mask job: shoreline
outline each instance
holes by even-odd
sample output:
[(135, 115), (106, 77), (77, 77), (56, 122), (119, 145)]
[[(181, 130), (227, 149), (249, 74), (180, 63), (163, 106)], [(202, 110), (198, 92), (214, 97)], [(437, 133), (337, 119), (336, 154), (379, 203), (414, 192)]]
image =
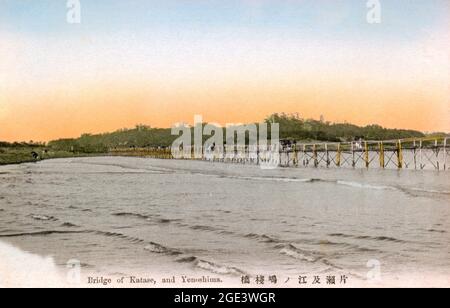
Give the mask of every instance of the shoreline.
[[(73, 155), (48, 157), (42, 158), (38, 160), (34, 160), (30, 159), (20, 161), (6, 162), (1, 162), (1, 152), (0, 155), (0, 167), (8, 166), (12, 166), (25, 164), (32, 163), (37, 163), (48, 160), (62, 159), (79, 158), (92, 158), (111, 157), (128, 158), (147, 159), (179, 161), (192, 161), (210, 163), (217, 163), (227, 165), (238, 165), (241, 163), (221, 162), (216, 161), (200, 160), (172, 159), (160, 158), (149, 156), (129, 155), (108, 153), (104, 153), (90, 154), (86, 153), (77, 155)], [(282, 166), (278, 166), (277, 169), (281, 169), (316, 170), (337, 170), (372, 171), (397, 172), (401, 171), (406, 172), (418, 172), (422, 173), (424, 172), (429, 173), (434, 172), (441, 173), (445, 173), (444, 169), (438, 171), (430, 169), (424, 169), (420, 170), (405, 168), (407, 169), (397, 169), (391, 168), (381, 169), (375, 168), (371, 169), (361, 168), (332, 168), (320, 167), (316, 168), (310, 167), (302, 167)], [(253, 164), (243, 164), (249, 166), (257, 166), (259, 165)]]
[(4, 162), (1, 161), (2, 156), (0, 153), (0, 167), (3, 166), (9, 166), (25, 164), (30, 163), (38, 163), (42, 161), (58, 159), (73, 158), (95, 157), (108, 157), (112, 155), (107, 153), (103, 153), (101, 154), (88, 154), (68, 155), (59, 155), (48, 157), (41, 158), (36, 160), (34, 159), (27, 159)]

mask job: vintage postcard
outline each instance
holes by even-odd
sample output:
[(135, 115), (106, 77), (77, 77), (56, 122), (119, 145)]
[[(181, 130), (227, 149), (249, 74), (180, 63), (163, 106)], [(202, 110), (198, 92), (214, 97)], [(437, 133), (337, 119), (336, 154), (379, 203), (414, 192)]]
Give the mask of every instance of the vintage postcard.
[[(450, 287), (450, 65), (450, 2), (446, 0), (128, 0), (0, 0), (0, 288), (138, 288), (203, 290), (180, 293), (169, 300), (176, 303), (277, 302), (285, 289), (324, 288)], [(262, 292), (206, 294), (208, 289), (257, 289)]]

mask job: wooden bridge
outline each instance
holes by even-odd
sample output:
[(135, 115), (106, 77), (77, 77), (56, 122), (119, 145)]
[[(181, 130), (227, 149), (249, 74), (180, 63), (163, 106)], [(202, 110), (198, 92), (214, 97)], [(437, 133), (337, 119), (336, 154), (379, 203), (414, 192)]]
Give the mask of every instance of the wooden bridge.
[[(281, 145), (278, 150), (279, 166), (286, 167), (343, 168), (367, 168), (390, 169), (439, 170), (443, 171), (448, 170), (449, 154), (448, 137), (437, 137), (433, 138), (417, 138), (381, 141), (365, 141), (343, 142), (293, 143)], [(247, 146), (243, 147), (235, 146), (230, 150), (222, 147), (196, 149), (192, 147), (186, 151), (192, 154), (188, 159), (193, 159), (195, 151), (200, 152), (200, 158), (195, 159), (216, 162), (250, 164), (262, 164), (273, 157), (273, 152), (266, 148)], [(162, 159), (173, 159), (171, 147), (148, 147), (146, 148), (118, 148), (110, 149), (110, 155), (148, 157)]]

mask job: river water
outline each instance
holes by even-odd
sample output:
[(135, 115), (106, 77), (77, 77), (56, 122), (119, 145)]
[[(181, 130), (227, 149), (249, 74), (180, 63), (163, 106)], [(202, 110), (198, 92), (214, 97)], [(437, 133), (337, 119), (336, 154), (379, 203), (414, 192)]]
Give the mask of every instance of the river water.
[[(296, 286), (300, 275), (321, 277), (324, 285), (326, 276), (335, 275), (339, 281), (344, 275), (354, 285), (421, 285), (450, 286), (450, 206), (450, 172), (400, 170), (305, 169), (285, 168), (262, 170), (256, 166), (192, 161), (161, 160), (120, 157), (100, 157), (50, 160), (36, 163), (0, 167), (0, 242), (21, 252), (41, 256), (51, 256), (56, 268), (65, 272), (68, 260), (79, 260), (83, 275), (139, 275), (147, 277), (176, 277), (179, 284), (181, 275), (192, 277), (215, 277), (232, 286), (240, 286), (242, 276), (249, 276), (252, 284), (257, 275), (278, 276), (277, 286)], [(3, 271), (21, 269), (11, 268), (3, 260)], [(4, 259), (8, 253), (3, 249)]]

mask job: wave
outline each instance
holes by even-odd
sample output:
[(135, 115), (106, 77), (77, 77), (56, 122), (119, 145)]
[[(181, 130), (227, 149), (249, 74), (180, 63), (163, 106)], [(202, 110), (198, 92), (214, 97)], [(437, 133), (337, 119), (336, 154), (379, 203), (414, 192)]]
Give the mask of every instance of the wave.
[(333, 234), (328, 234), (328, 236), (333, 237), (340, 237), (347, 238), (351, 238), (355, 237), (353, 235), (349, 235), (341, 233), (331, 233)]
[(314, 263), (320, 260), (321, 258), (322, 257), (314, 256), (310, 253), (305, 251), (303, 251), (296, 247), (291, 244), (288, 244), (288, 245), (280, 250), (280, 254), (282, 254), (293, 258), (299, 260)]
[(183, 254), (182, 253), (182, 252), (177, 249), (167, 247), (157, 243), (153, 242), (146, 242), (145, 240), (138, 238), (126, 235), (121, 233), (115, 232), (95, 231), (95, 234), (122, 239), (134, 244), (145, 244), (144, 250), (154, 253), (163, 254), (174, 256)]
[(200, 225), (196, 225), (194, 226), (189, 226), (189, 228), (193, 230), (208, 231), (212, 232), (223, 231), (216, 228), (209, 226)]
[(104, 236), (117, 238), (126, 240), (132, 243), (142, 243), (145, 241), (143, 240), (138, 238), (125, 235), (121, 233), (114, 232), (100, 231), (87, 231), (90, 233), (94, 233), (98, 235), (102, 235)]
[(182, 221), (179, 219), (173, 219), (161, 218), (157, 218), (150, 216), (142, 214), (129, 212), (124, 212), (120, 213), (116, 213), (112, 214), (113, 216), (132, 217), (144, 220), (149, 221), (155, 222), (159, 224), (167, 224)]
[(450, 195), (450, 191), (431, 189), (416, 188), (396, 186), (382, 185), (371, 184), (352, 181), (338, 180), (329, 179), (313, 178), (282, 177), (262, 177), (240, 176), (232, 176), (222, 175), (219, 177), (224, 178), (247, 180), (265, 181), (286, 182), (314, 183), (328, 183), (346, 186), (356, 188), (374, 190), (382, 190), (399, 191), (404, 192), (410, 194), (414, 192), (429, 194), (439, 194)]
[(419, 188), (411, 187), (393, 186), (379, 185), (375, 185), (357, 182), (337, 180), (335, 184), (342, 185), (357, 188), (373, 190), (382, 190), (399, 191), (411, 195), (411, 194), (416, 195), (419, 193), (429, 195), (429, 194), (450, 195), (450, 191), (430, 189)]
[(218, 234), (222, 235), (226, 235), (235, 236), (236, 234), (236, 233), (231, 231), (225, 230), (218, 230), (218, 232), (217, 230)]
[(92, 212), (92, 210), (90, 209), (82, 208), (72, 205), (71, 204), (68, 208), (68, 209), (79, 210), (83, 212)]
[(174, 256), (183, 254), (179, 250), (167, 247), (157, 243), (151, 242), (143, 248), (146, 250), (154, 253), (171, 255)]
[(245, 275), (244, 271), (235, 267), (221, 265), (208, 261), (200, 259), (194, 256), (190, 256), (182, 258), (175, 260), (180, 263), (190, 263), (194, 264), (195, 267), (212, 272), (217, 274), (228, 275)]
[[(192, 225), (185, 223), (183, 223), (181, 219), (157, 218), (153, 218), (149, 216), (136, 213), (127, 212), (117, 213), (111, 214), (115, 216), (133, 217), (141, 219), (144, 219), (148, 221), (155, 222), (159, 224), (170, 224), (172, 223), (176, 225), (184, 228), (188, 228), (192, 230), (197, 231), (214, 232), (221, 235), (239, 236), (242, 237), (242, 236), (234, 232), (206, 225)], [(248, 238), (253, 237), (259, 237), (260, 240), (266, 242), (277, 242), (276, 240), (272, 239), (267, 236), (263, 235), (249, 234), (250, 235), (243, 235)]]
[(58, 219), (52, 216), (40, 215), (35, 215), (33, 214), (29, 216), (32, 216), (30, 217), (36, 220), (43, 221), (57, 221)]
[[(170, 255), (171, 256), (175, 256), (183, 254), (182, 252), (177, 249), (167, 247), (157, 243), (153, 242), (147, 242), (142, 239), (126, 235), (122, 233), (105, 231), (91, 230), (70, 231), (60, 230), (49, 230), (45, 231), (33, 232), (16, 233), (4, 234), (0, 234), (0, 238), (22, 237), (31, 236), (46, 236), (56, 234), (93, 234), (125, 240), (133, 244), (145, 244), (144, 250), (146, 250), (154, 253)], [(62, 224), (66, 227), (76, 227), (78, 226), (68, 223)]]
[(198, 260), (196, 263), (196, 267), (197, 267), (204, 270), (210, 271), (217, 274), (230, 275), (237, 275), (235, 276), (243, 275), (246, 273), (237, 268), (219, 265), (212, 262), (202, 260)]
[(158, 219), (157, 222), (161, 224), (167, 224), (172, 222), (174, 220), (166, 219)]
[(384, 241), (399, 243), (406, 243), (406, 241), (399, 239), (391, 237), (385, 236), (373, 236), (361, 235), (359, 236), (355, 235), (351, 235), (340, 233), (332, 233), (327, 236), (334, 237), (350, 238), (364, 240)]
[[(121, 233), (111, 232), (95, 231), (96, 234), (100, 234), (105, 236), (114, 237), (122, 239), (125, 239), (134, 243), (145, 243), (144, 250), (154, 253), (166, 255), (171, 256), (179, 256), (185, 254), (180, 250), (175, 248), (171, 248), (158, 243), (152, 242), (145, 242), (144, 240), (128, 236)], [(193, 263), (197, 267), (206, 270), (210, 271), (217, 274), (232, 275), (241, 275), (245, 273), (239, 269), (232, 267), (222, 266), (209, 261), (203, 260), (193, 256), (186, 256), (175, 261), (182, 263)]]
[(429, 229), (426, 231), (436, 233), (447, 233), (447, 231), (443, 230), (433, 229)]
[(379, 185), (374, 185), (356, 182), (346, 181), (339, 180), (335, 182), (339, 185), (341, 185), (348, 186), (356, 188), (360, 188), (376, 190), (397, 190), (395, 187)]
[(6, 234), (0, 234), (0, 238), (20, 237), (29, 236), (45, 236), (55, 234), (75, 234), (88, 233), (88, 231), (72, 231), (52, 230), (47, 230), (49, 231), (29, 232), (20, 233)]
[[(54, 230), (50, 231), (46, 231), (31, 233), (23, 233), (0, 235), (0, 237), (38, 236), (39, 235), (62, 234), (69, 234), (90, 233), (110, 237), (126, 240), (129, 242), (136, 244), (145, 244), (144, 250), (154, 253), (167, 255), (170, 256), (179, 256), (185, 254), (180, 250), (175, 248), (171, 248), (155, 242), (147, 242), (142, 239), (115, 232), (87, 230), (81, 231), (63, 231)], [(184, 257), (177, 260), (177, 262), (184, 263), (192, 263), (198, 268), (210, 271), (217, 274), (232, 275), (241, 275), (245, 273), (238, 268), (225, 266), (221, 265), (192, 256), (188, 257)]]
[(191, 256), (187, 256), (189, 257), (184, 257), (177, 260), (176, 261), (180, 263), (192, 263), (195, 267), (212, 272), (217, 274), (228, 275), (245, 275), (245, 272), (235, 267), (221, 265), (208, 261), (197, 258), (199, 257)]
[(150, 216), (145, 215), (136, 213), (126, 212), (121, 212), (119, 213), (115, 213), (111, 215), (115, 216), (132, 217), (138, 218), (141, 219), (149, 220), (150, 218)]
[(359, 239), (366, 239), (378, 241), (384, 241), (400, 243), (405, 243), (405, 241), (391, 237), (383, 236), (379, 236), (375, 237), (371, 236), (357, 236), (354, 238)]
[[(105, 167), (114, 167), (123, 169), (127, 170), (135, 170), (129, 173), (131, 173), (137, 174), (135, 173), (143, 174), (141, 173), (158, 174), (166, 174), (173, 173), (174, 171), (170, 169), (166, 168), (160, 168), (156, 167), (152, 168), (148, 168), (136, 167), (128, 165), (115, 163), (108, 163), (92, 162), (88, 162), (80, 160), (74, 162), (80, 164), (99, 166)], [(111, 173), (116, 173), (114, 172), (108, 172)]]
[[(46, 230), (48, 231), (30, 232), (19, 233), (5, 234), (0, 234), (0, 238), (22, 237), (27, 236), (45, 236), (55, 234), (93, 234), (125, 240), (131, 243), (136, 244), (141, 244), (145, 243), (146, 245), (144, 249), (155, 253), (159, 253), (171, 255), (178, 255), (183, 254), (179, 250), (163, 246), (163, 245), (152, 242), (147, 243), (142, 239), (126, 235), (122, 233), (105, 231), (91, 230), (70, 231), (60, 230)], [(62, 224), (66, 226), (77, 226), (72, 224), (67, 223)]]
[(250, 180), (265, 181), (286, 182), (296, 182), (307, 183), (317, 181), (317, 179), (304, 178), (288, 177), (261, 177), (241, 176), (232, 176), (223, 175), (219, 176), (222, 178), (226, 178), (244, 180)]
[[(315, 251), (309, 251), (303, 250), (295, 246), (295, 243), (288, 241), (280, 240), (264, 234), (263, 235), (251, 233), (244, 236), (246, 238), (258, 240), (260, 242), (270, 244), (275, 244), (274, 249), (279, 250), (280, 254), (299, 260), (314, 263), (320, 261), (329, 266), (339, 269), (339, 267), (335, 265)], [(340, 253), (348, 253), (350, 249), (359, 252), (380, 252), (377, 250), (346, 243), (333, 242), (326, 240), (302, 239), (302, 243), (315, 246), (330, 245), (341, 247), (339, 250)], [(373, 239), (402, 242), (401, 240), (385, 237), (377, 237)], [(342, 234), (333, 234), (329, 236), (339, 236), (353, 238), (353, 236)]]
[[(289, 257), (294, 258), (294, 259), (311, 263), (316, 263), (320, 262), (333, 270), (343, 270), (343, 268), (335, 264), (322, 255), (317, 255), (316, 253), (302, 250), (292, 244), (288, 244), (283, 247), (278, 246), (278, 248), (281, 248), (280, 253)], [(325, 271), (329, 272), (330, 270)]]
[(61, 227), (76, 228), (80, 226), (67, 222), (65, 222), (60, 225)]
[(196, 261), (197, 261), (197, 257), (191, 256), (187, 256), (189, 257), (184, 257), (176, 260), (176, 262), (181, 263), (192, 263)]
[(410, 188), (400, 187), (399, 190), (400, 190), (407, 193), (414, 193), (433, 194), (437, 194), (450, 195), (450, 191), (438, 190), (428, 189), (418, 188), (414, 188), (408, 187)]
[(282, 241), (273, 238), (269, 236), (264, 234), (262, 235), (251, 233), (244, 236), (245, 238), (256, 239), (262, 242), (267, 243), (279, 243)]
[[(246, 180), (264, 181), (287, 182), (312, 183), (328, 183), (356, 188), (374, 190), (381, 190), (402, 191), (407, 192), (412, 191), (428, 193), (450, 194), (450, 191), (429, 190), (418, 188), (407, 188), (395, 186), (382, 185), (378, 185), (358, 182), (350, 181), (329, 179), (315, 178), (308, 178), (286, 177), (268, 177), (246, 176), (239, 176), (219, 175), (219, 177), (224, 178)], [(207, 174), (203, 174), (206, 175), (211, 176), (213, 175)]]
[(354, 250), (358, 252), (380, 252), (379, 250), (365, 247), (361, 247), (361, 246), (348, 243), (338, 242), (334, 242), (327, 240), (322, 240), (315, 243), (322, 245), (327, 245), (341, 247), (346, 249), (344, 250), (350, 250), (348, 249)]
[(158, 218), (160, 219), (156, 219), (155, 221), (160, 224), (166, 224), (179, 222), (182, 220), (178, 219), (172, 219), (162, 218)]
[(181, 219), (159, 218), (157, 218), (137, 213), (127, 212), (123, 212), (121, 213), (117, 213), (111, 214), (115, 216), (132, 217), (140, 219), (144, 219), (148, 221), (155, 222), (159, 224), (167, 224), (174, 223), (179, 226), (187, 228), (198, 231), (202, 231), (217, 232), (221, 234), (233, 234), (232, 232), (205, 225), (191, 225), (184, 223), (183, 224)]

